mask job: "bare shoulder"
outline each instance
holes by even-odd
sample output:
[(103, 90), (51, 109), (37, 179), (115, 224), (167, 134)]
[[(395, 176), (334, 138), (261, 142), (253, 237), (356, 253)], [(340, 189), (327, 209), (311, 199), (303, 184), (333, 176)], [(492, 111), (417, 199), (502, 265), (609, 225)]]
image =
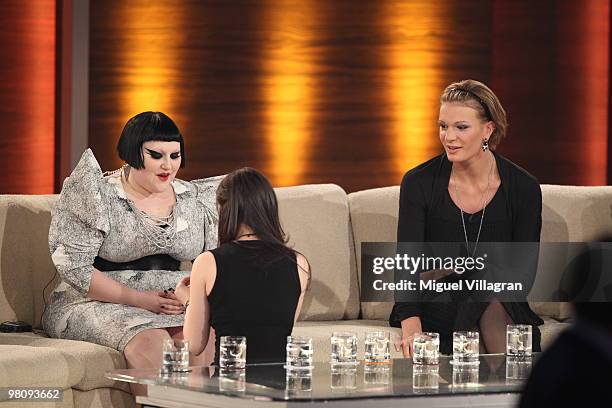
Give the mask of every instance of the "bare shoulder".
[(310, 273), (310, 266), (305, 256), (300, 253), (296, 253), (296, 261), (299, 267), (306, 272)]
[(209, 250), (200, 254), (194, 261), (192, 271), (192, 275), (200, 275), (204, 277), (210, 276), (216, 274), (216, 263), (214, 255)]
[(305, 291), (308, 286), (311, 276), (310, 265), (307, 260), (305, 256), (299, 253), (296, 253), (296, 260), (298, 267), (298, 273), (300, 280), (302, 291)]

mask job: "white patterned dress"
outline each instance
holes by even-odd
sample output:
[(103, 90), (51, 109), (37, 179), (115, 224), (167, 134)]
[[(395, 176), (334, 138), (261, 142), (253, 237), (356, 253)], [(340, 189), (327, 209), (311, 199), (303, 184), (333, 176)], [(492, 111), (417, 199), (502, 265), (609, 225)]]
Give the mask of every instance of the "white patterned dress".
[[(43, 318), (43, 328), (52, 337), (87, 341), (110, 347), (122, 351), (133, 336), (145, 329), (183, 326), (184, 315), (165, 315), (126, 305), (96, 301), (86, 297), (94, 268), (93, 263), (97, 256), (111, 262), (124, 263), (151, 255), (166, 254), (179, 261), (193, 261), (202, 251), (217, 247), (217, 215), (215, 201), (216, 189), (223, 176), (188, 182), (176, 179), (172, 183), (176, 198), (175, 214), (177, 232), (172, 246), (162, 250), (155, 246), (138, 225), (141, 221), (131, 208), (121, 183), (121, 172), (108, 176), (104, 176), (92, 152), (89, 148), (84, 153), (70, 177), (65, 180), (58, 202), (53, 212), (49, 235), (49, 244), (53, 262), (62, 280), (52, 293)], [(139, 291), (173, 289), (182, 277), (188, 275), (189, 271), (147, 270), (119, 270), (103, 272), (113, 279)]]

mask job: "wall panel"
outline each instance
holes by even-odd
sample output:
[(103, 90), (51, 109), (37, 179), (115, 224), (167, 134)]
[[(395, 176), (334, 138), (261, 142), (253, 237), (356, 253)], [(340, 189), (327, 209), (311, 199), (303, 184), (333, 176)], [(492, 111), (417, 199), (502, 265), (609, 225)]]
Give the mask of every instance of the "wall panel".
[(537, 2), (506, 0), (494, 0), (493, 37), (492, 83), (508, 111), (510, 126), (508, 139), (500, 146), (500, 151), (528, 169), (543, 183), (598, 185), (607, 183), (608, 102), (609, 42), (610, 5), (608, 1), (594, 0), (568, 0), (564, 1), (544, 0)]
[(509, 136), (499, 149), (545, 182), (572, 184), (606, 184), (608, 122), (609, 0), (565, 1), (544, 0), (539, 2), (501, 0), (431, 1), (420, 0), (342, 1), (291, 0), (239, 1), (133, 1), (105, 0), (91, 3), (90, 127), (89, 142), (106, 170), (121, 165), (113, 149), (124, 123), (131, 115), (144, 110), (162, 110), (174, 117), (186, 136), (188, 166), (180, 176), (187, 179), (222, 173), (247, 164), (265, 171), (275, 185), (334, 182), (350, 191), (399, 183), (402, 174), (409, 168), (440, 152), (436, 126), (439, 94), (447, 83), (469, 77), (489, 83), (509, 111)]
[(55, 24), (56, 2), (52, 0), (10, 0), (2, 3), (2, 12), (0, 16), (0, 69), (0, 122), (4, 125), (0, 137), (0, 194), (13, 193), (35, 194), (52, 193), (54, 189), (55, 100)]

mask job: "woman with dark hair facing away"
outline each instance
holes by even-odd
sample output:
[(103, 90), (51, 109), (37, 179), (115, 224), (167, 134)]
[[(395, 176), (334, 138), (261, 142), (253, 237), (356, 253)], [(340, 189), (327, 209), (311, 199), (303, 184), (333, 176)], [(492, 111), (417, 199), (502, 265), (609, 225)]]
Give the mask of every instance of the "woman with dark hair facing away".
[[(479, 242), (540, 242), (542, 200), (540, 186), (535, 177), (494, 151), (505, 135), (507, 126), (506, 114), (498, 98), (486, 85), (474, 80), (464, 80), (449, 85), (441, 95), (439, 117), (439, 137), (445, 152), (407, 172), (401, 183), (397, 242), (465, 242), (467, 254), (472, 257)], [(402, 328), (402, 348), (405, 356), (412, 356), (412, 341), (414, 334), (423, 331), (440, 333), (440, 348), (442, 353), (450, 354), (453, 330), (475, 330), (480, 332), (481, 352), (500, 353), (505, 351), (506, 324), (516, 323), (533, 325), (533, 350), (540, 351), (540, 332), (538, 328), (543, 322), (530, 308), (526, 302), (501, 302), (494, 298), (489, 302), (396, 302), (390, 316), (390, 325)]]
[(53, 292), (43, 317), (43, 328), (52, 337), (87, 341), (113, 348), (123, 353), (130, 368), (160, 367), (163, 339), (183, 337), (184, 307), (172, 293), (173, 288), (188, 272), (178, 270), (181, 262), (194, 260), (204, 249), (217, 247), (217, 217), (214, 195), (221, 177), (186, 182), (175, 178), (177, 171), (185, 166), (184, 139), (172, 119), (160, 112), (143, 112), (130, 119), (124, 128), (117, 145), (119, 157), (127, 163), (122, 168), (104, 175), (91, 150), (85, 152), (73, 172), (65, 181), (57, 204), (53, 212), (49, 235), (50, 251), (61, 281)]
[(272, 186), (263, 174), (251, 168), (243, 168), (228, 174), (217, 188), (217, 203), (219, 214), (219, 247), (201, 254), (194, 263), (191, 276), (183, 279), (176, 287), (175, 296), (187, 306), (184, 330), (185, 338), (189, 340), (191, 349), (195, 354), (201, 353), (207, 345), (209, 328), (214, 327), (216, 335), (215, 362), (219, 360), (219, 344), (221, 336), (247, 336), (247, 363), (285, 361), (286, 337), (291, 334), (293, 326), (299, 315), (304, 296), (310, 277), (309, 264), (304, 256), (286, 245), (287, 240), (279, 222), (277, 199)]

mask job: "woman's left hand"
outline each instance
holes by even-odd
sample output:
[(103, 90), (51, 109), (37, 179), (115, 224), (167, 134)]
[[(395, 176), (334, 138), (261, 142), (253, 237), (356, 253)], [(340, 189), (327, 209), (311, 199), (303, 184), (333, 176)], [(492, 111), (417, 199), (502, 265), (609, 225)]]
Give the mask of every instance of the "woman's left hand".
[(177, 299), (184, 305), (186, 305), (185, 304), (189, 298), (189, 294), (190, 288), (189, 289), (190, 281), (190, 276), (185, 276), (187, 277), (182, 278), (177, 285), (174, 293)]

